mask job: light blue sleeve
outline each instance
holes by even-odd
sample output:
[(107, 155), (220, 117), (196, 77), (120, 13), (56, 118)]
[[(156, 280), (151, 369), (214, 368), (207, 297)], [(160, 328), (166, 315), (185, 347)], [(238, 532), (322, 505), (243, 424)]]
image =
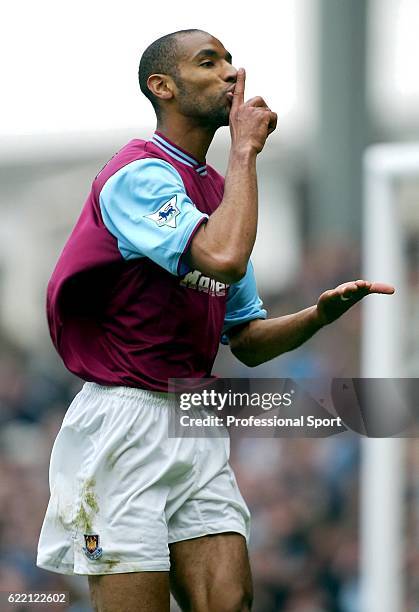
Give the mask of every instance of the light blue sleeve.
[(252, 263), (249, 260), (245, 276), (238, 282), (230, 286), (228, 294), (226, 314), (224, 321), (223, 334), (221, 340), (222, 344), (228, 344), (228, 331), (235, 326), (256, 319), (265, 319), (267, 316), (267, 312), (263, 307), (262, 301), (259, 297), (257, 290), (253, 267)]
[(171, 164), (163, 160), (152, 158), (147, 158), (132, 162), (121, 169), (108, 179), (100, 192), (100, 205), (103, 221), (107, 229), (117, 240), (121, 255), (127, 260), (144, 257), (148, 258), (175, 275), (187, 273), (188, 268), (181, 260), (181, 256), (185, 252), (196, 228), (209, 217), (197, 209), (187, 194), (180, 174)]

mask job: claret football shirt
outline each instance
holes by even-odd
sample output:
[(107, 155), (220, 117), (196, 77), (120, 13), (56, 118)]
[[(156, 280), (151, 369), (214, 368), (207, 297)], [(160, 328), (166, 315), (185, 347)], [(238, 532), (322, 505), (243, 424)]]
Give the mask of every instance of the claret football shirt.
[(150, 141), (134, 139), (119, 151), (98, 174), (79, 218), (54, 269), (47, 291), (47, 314), (52, 341), (68, 369), (83, 379), (105, 385), (122, 385), (167, 392), (167, 378), (200, 378), (210, 376), (221, 336), (237, 324), (267, 316), (258, 295), (251, 263), (243, 280), (230, 286), (188, 268), (183, 258), (196, 231), (216, 209), (223, 197), (224, 179), (212, 167), (198, 160), (156, 131)]

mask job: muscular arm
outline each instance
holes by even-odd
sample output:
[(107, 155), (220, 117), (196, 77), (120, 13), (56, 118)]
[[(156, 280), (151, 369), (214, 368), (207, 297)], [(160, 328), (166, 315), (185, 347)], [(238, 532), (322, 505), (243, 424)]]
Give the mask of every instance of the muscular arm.
[(313, 336), (315, 332), (338, 318), (368, 294), (394, 294), (394, 287), (383, 283), (372, 283), (363, 279), (342, 284), (332, 290), (324, 292), (319, 298), (317, 304), (296, 313), (276, 318), (264, 320), (254, 320), (242, 326), (239, 326), (230, 333), (230, 346), (234, 355), (247, 366), (253, 367), (259, 365), (288, 351), (295, 349)]
[(267, 137), (276, 127), (277, 116), (269, 110), (262, 98), (256, 97), (244, 103), (245, 72), (241, 69), (238, 73), (230, 115), (230, 128), (232, 141), (223, 199), (216, 211), (209, 217), (208, 222), (200, 227), (192, 241), (187, 260), (190, 267), (195, 268), (217, 280), (228, 283), (235, 283), (244, 276), (256, 236), (258, 205), (256, 162), (257, 154), (262, 150)]
[(259, 319), (254, 320), (234, 330), (230, 338), (230, 348), (234, 355), (247, 366), (254, 367), (296, 348), (305, 342), (317, 331), (321, 328), (316, 316), (316, 305), (299, 312), (281, 317), (263, 320)]
[(245, 274), (247, 263), (254, 245), (257, 227), (258, 203), (256, 168), (256, 154), (246, 150), (240, 151), (232, 149), (230, 155), (228, 170), (226, 176), (224, 197), (218, 208), (200, 228), (192, 241), (189, 253), (188, 264), (193, 268), (197, 268), (203, 273), (215, 279), (229, 284), (240, 280)]

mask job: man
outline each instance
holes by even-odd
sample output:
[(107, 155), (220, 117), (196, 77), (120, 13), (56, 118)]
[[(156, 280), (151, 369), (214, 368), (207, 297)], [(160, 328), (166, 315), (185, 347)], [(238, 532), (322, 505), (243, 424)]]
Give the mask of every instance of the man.
[[(269, 320), (258, 296), (250, 257), (257, 233), (257, 199), (256, 160), (278, 119), (260, 96), (244, 102), (245, 72), (232, 67), (230, 55), (217, 39), (200, 30), (184, 30), (156, 40), (142, 55), (139, 72), (140, 87), (156, 109), (157, 130), (150, 141), (133, 140), (115, 155), (95, 178), (90, 196), (56, 266), (48, 288), (48, 318), (53, 342), (68, 368), (87, 382), (70, 406), (52, 450), (50, 473), (51, 496), (40, 538), (37, 565), (55, 572), (87, 574), (94, 608), (103, 612), (168, 611), (170, 588), (183, 610), (206, 611), (251, 610), (252, 590), (246, 543), (249, 535), (249, 513), (228, 462), (228, 442), (223, 438), (169, 439), (167, 433), (169, 402), (167, 378), (202, 378), (210, 375), (222, 332), (228, 338), (232, 352), (247, 365), (256, 365), (296, 347), (369, 293), (393, 293), (391, 286), (363, 281), (348, 282), (321, 295), (317, 304), (299, 313)], [(217, 128), (230, 124), (231, 150), (225, 182), (205, 161), (205, 156)]]

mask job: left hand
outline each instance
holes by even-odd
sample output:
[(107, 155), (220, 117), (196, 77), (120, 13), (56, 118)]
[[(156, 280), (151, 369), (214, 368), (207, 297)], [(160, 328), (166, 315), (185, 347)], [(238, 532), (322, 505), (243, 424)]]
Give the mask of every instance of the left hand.
[(337, 319), (354, 305), (367, 295), (372, 294), (385, 294), (390, 295), (395, 292), (394, 287), (388, 284), (363, 280), (358, 280), (347, 282), (340, 285), (334, 289), (326, 291), (320, 295), (317, 304), (317, 315), (321, 325), (329, 324)]

